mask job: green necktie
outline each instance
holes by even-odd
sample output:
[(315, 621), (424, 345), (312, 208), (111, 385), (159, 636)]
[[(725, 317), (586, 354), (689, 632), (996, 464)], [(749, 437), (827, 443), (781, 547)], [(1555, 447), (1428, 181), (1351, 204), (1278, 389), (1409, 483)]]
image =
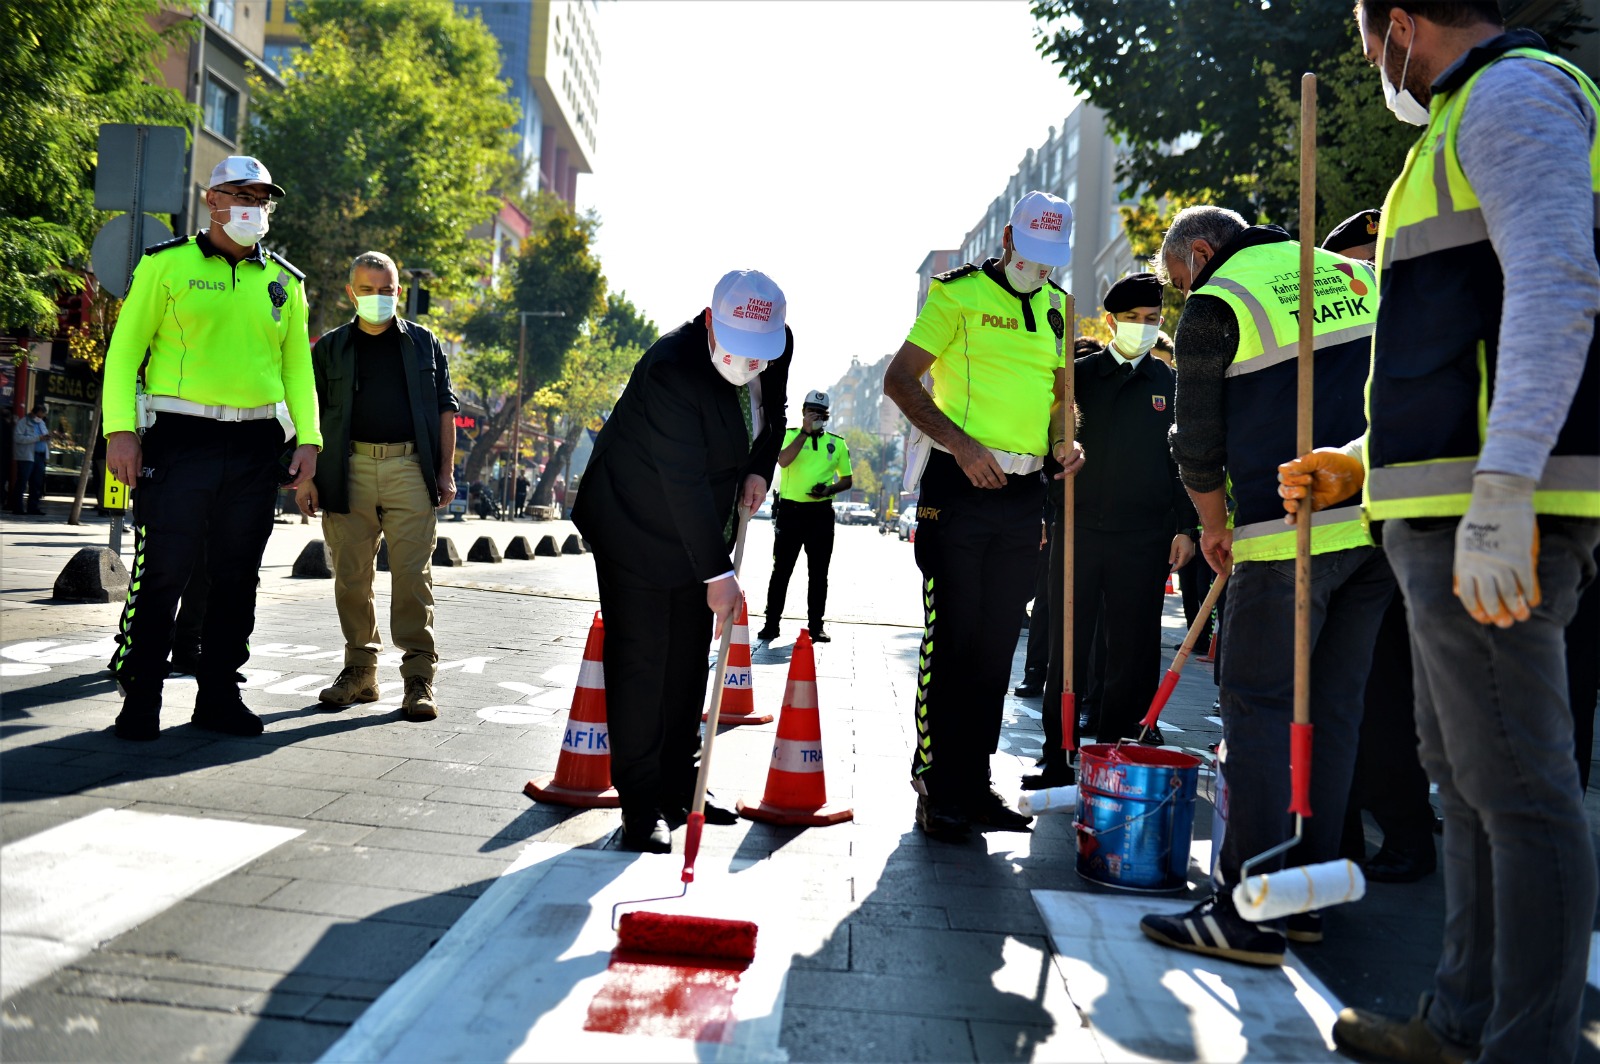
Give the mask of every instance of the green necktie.
[[(747, 439), (747, 446), (753, 446), (753, 419), (750, 393), (748, 384), (738, 386), (737, 391)], [(731, 511), (724, 530), (725, 541), (731, 544), (734, 540), (738, 509), (738, 501), (736, 496), (735, 505)], [(736, 491), (742, 492), (742, 483), (736, 487)]]

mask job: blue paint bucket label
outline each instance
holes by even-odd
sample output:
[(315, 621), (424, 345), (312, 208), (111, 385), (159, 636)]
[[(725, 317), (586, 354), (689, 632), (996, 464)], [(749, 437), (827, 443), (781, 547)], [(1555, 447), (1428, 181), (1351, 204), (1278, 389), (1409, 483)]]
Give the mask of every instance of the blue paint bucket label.
[(1077, 872), (1085, 878), (1108, 886), (1147, 891), (1176, 890), (1186, 886), (1200, 759), (1179, 751), (1135, 745), (1094, 744), (1083, 747), (1080, 756), (1080, 797), (1077, 820)]

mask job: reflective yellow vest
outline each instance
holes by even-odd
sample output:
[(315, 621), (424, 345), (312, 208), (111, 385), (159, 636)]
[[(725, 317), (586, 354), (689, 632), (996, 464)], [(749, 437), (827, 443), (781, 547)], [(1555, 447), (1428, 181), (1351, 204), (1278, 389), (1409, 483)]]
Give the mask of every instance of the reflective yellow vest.
[[(1240, 332), (1239, 347), (1225, 379), (1227, 469), (1235, 506), (1233, 552), (1235, 561), (1261, 561), (1293, 558), (1296, 532), (1283, 522), (1284, 512), (1277, 491), (1277, 466), (1295, 455), (1300, 245), (1285, 234), (1275, 241), (1247, 246), (1227, 256), (1196, 293), (1222, 299), (1234, 312)], [(1362, 396), (1377, 305), (1375, 278), (1369, 266), (1318, 249), (1314, 253), (1314, 371), (1313, 440), (1316, 446), (1339, 446), (1360, 435), (1364, 428)], [(1312, 553), (1320, 554), (1372, 544), (1356, 500), (1313, 514)]]
[[(1460, 164), (1457, 143), (1460, 120), (1475, 82), (1492, 63), (1512, 56), (1550, 63), (1574, 78), (1600, 113), (1600, 89), (1573, 65), (1541, 49), (1522, 47), (1484, 55), (1458, 86), (1434, 92), (1428, 128), (1412, 148), (1383, 208), (1378, 265), (1383, 306), (1374, 340), (1368, 407), (1370, 425), (1363, 452), (1368, 467), (1363, 500), (1372, 519), (1460, 516), (1469, 508), (1473, 473), (1485, 438), (1495, 372), (1503, 295), (1502, 273), (1476, 195)], [(1595, 338), (1573, 403), (1534, 493), (1535, 512), (1600, 518), (1600, 361)], [(1600, 204), (1600, 143), (1591, 147), (1592, 186)]]

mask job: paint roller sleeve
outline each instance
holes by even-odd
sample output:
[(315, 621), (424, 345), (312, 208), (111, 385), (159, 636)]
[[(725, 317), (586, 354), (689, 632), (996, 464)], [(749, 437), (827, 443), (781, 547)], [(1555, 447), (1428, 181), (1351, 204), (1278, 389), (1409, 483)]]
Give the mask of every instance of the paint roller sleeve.
[(1074, 785), (1045, 789), (1024, 794), (1018, 801), (1018, 810), (1025, 815), (1033, 816), (1048, 813), (1070, 813), (1076, 810), (1078, 802), (1078, 787)]
[(754, 957), (758, 926), (751, 922), (704, 917), (636, 911), (623, 914), (618, 923), (618, 949), (644, 953), (695, 956), (735, 962), (751, 962)]
[(1365, 879), (1359, 867), (1349, 860), (1338, 860), (1314, 865), (1295, 867), (1275, 873), (1253, 876), (1236, 886), (1233, 893), (1235, 906), (1242, 917), (1253, 922), (1260, 922), (1358, 900), (1365, 895)]

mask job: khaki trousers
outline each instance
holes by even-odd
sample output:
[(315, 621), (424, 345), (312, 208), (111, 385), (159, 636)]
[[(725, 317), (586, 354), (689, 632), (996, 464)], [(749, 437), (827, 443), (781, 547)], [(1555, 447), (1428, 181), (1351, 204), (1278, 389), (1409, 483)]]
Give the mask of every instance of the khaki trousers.
[(374, 666), (382, 646), (377, 625), (373, 590), (375, 563), (380, 533), (387, 542), (391, 581), (391, 639), (402, 653), (401, 676), (433, 680), (436, 662), (431, 562), (436, 540), (436, 517), (417, 454), (379, 459), (354, 453), (349, 456), (349, 513), (323, 512), (323, 531), (333, 562), (336, 605), (345, 642), (345, 666)]

